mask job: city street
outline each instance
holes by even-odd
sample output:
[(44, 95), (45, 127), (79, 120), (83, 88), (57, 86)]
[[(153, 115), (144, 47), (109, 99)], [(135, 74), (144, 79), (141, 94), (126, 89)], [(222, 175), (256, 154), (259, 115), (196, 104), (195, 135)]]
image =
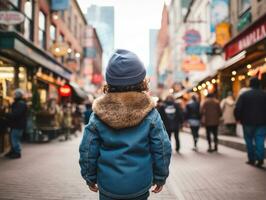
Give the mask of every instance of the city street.
[[(200, 140), (199, 148), (199, 152), (193, 152), (191, 149), (192, 140), (190, 135), (184, 133), (181, 136), (181, 154), (174, 153), (172, 157), (170, 176), (162, 193), (156, 195), (152, 194), (150, 200), (196, 199), (211, 200), (249, 199), (264, 200), (266, 195), (266, 173), (265, 169), (259, 169), (245, 164), (246, 158), (245, 153), (221, 146), (219, 148), (219, 153), (214, 153), (210, 154), (206, 152), (206, 140)], [(76, 200), (89, 199), (94, 200), (98, 199), (98, 195), (88, 191), (87, 187), (81, 178), (79, 171), (78, 158), (78, 148), (81, 136), (66, 142), (54, 141), (44, 144), (24, 144), (22, 159), (10, 160), (0, 157), (0, 200), (40, 200), (44, 199), (55, 200)]]

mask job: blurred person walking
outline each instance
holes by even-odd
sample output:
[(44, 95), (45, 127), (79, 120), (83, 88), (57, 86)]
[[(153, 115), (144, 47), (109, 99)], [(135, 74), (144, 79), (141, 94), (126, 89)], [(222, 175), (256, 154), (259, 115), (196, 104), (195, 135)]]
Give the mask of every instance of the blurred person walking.
[(194, 142), (194, 146), (193, 150), (197, 151), (197, 144), (199, 136), (200, 120), (200, 104), (195, 95), (193, 95), (190, 101), (187, 103), (185, 111), (185, 118), (188, 123), (190, 127)]
[(82, 177), (84, 178), (90, 190), (95, 192), (100, 191), (100, 200), (114, 200), (118, 199), (143, 200), (148, 200), (150, 186), (155, 185), (153, 192), (157, 193), (161, 191), (169, 174), (169, 168), (171, 153), (171, 145), (159, 114), (155, 107), (154, 102), (146, 92), (148, 89), (148, 84), (145, 79), (146, 71), (144, 66), (135, 53), (125, 50), (116, 50), (109, 61), (106, 72), (106, 76), (107, 84), (104, 88), (104, 95), (95, 100), (92, 107), (93, 111), (88, 124), (85, 128), (83, 138), (80, 147), (80, 164)]
[(84, 124), (87, 125), (89, 121), (90, 117), (92, 113), (92, 105), (89, 101), (89, 103), (86, 103), (85, 106), (86, 109), (83, 114), (84, 116)]
[(223, 123), (226, 127), (230, 135), (235, 135), (236, 133), (236, 121), (234, 116), (235, 102), (234, 98), (232, 94), (232, 92), (228, 92), (227, 97), (222, 100), (220, 104), (222, 112), (222, 117)]
[(160, 108), (160, 113), (163, 121), (170, 140), (171, 140), (171, 136), (173, 132), (174, 134), (174, 135), (176, 143), (176, 149), (175, 147), (176, 152), (179, 152), (180, 148), (179, 131), (183, 122), (183, 114), (182, 110), (179, 105), (180, 104), (175, 103), (175, 100), (173, 96), (171, 95), (169, 95), (164, 102), (164, 103)]
[(21, 158), (21, 141), (23, 134), (24, 130), (26, 129), (27, 121), (27, 112), (28, 108), (26, 103), (24, 99), (24, 91), (19, 88), (15, 90), (14, 95), (14, 101), (12, 105), (11, 106), (11, 112), (5, 115), (8, 121), (8, 123), (11, 128), (10, 136), (11, 144), (11, 148), (10, 152), (5, 155), (7, 157), (16, 159), (17, 158)]
[[(214, 96), (214, 94), (208, 94), (202, 105), (200, 110), (201, 116), (201, 121), (204, 126), (205, 126), (206, 130), (208, 145), (208, 152), (218, 151), (218, 127), (220, 122), (220, 118), (222, 114), (222, 113), (219, 102)], [(214, 150), (212, 147), (212, 134), (213, 136), (214, 146)]]
[(243, 125), (244, 137), (247, 149), (248, 159), (247, 163), (252, 165), (256, 164), (259, 168), (263, 165), (264, 161), (264, 146), (266, 130), (266, 93), (261, 89), (260, 85), (260, 81), (256, 78), (252, 78), (250, 81), (250, 87), (251, 89), (241, 94), (237, 101), (235, 111), (235, 119)]
[(73, 132), (76, 137), (78, 137), (78, 136), (77, 132), (81, 132), (82, 128), (82, 114), (78, 105), (76, 105), (75, 108), (74, 112), (72, 114), (72, 118), (73, 128), (74, 128)]
[(70, 139), (71, 130), (73, 126), (72, 121), (72, 111), (71, 104), (69, 103), (65, 105), (63, 105), (63, 117), (62, 124), (65, 138), (65, 142), (66, 141)]

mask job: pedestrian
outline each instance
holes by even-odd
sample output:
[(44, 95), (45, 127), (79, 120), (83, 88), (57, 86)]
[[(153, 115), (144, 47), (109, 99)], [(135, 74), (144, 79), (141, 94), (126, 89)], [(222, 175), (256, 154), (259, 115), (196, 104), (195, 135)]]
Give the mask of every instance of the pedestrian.
[(106, 70), (106, 78), (107, 84), (104, 88), (104, 95), (95, 100), (92, 107), (93, 111), (88, 124), (85, 128), (83, 138), (80, 147), (80, 161), (81, 173), (91, 191), (97, 192), (99, 187), (100, 195), (100, 200), (113, 200), (117, 199), (144, 200), (148, 198), (150, 186), (155, 185), (153, 192), (157, 193), (162, 190), (169, 173), (169, 166), (171, 154), (171, 146), (167, 134), (164, 129), (163, 123), (151, 97), (145, 92), (148, 91), (148, 84), (145, 79), (146, 71), (144, 66), (137, 56), (137, 55), (129, 51), (118, 49), (111, 57)]
[(264, 145), (266, 130), (266, 93), (261, 89), (260, 82), (258, 78), (251, 78), (250, 83), (250, 90), (247, 91), (241, 94), (237, 101), (235, 111), (235, 119), (243, 125), (244, 137), (247, 149), (248, 159), (247, 163), (252, 165), (256, 164), (259, 168), (263, 165), (264, 161)]
[(76, 105), (75, 108), (74, 113), (73, 111), (72, 118), (73, 128), (74, 128), (73, 132), (76, 137), (78, 137), (78, 136), (77, 132), (81, 132), (82, 128), (82, 114), (78, 105)]
[(171, 136), (173, 132), (174, 134), (174, 135), (176, 143), (176, 149), (175, 147), (176, 152), (179, 152), (180, 148), (179, 131), (183, 122), (183, 114), (179, 104), (175, 103), (175, 100), (173, 96), (172, 95), (168, 95), (163, 105), (160, 109), (160, 113), (163, 121), (170, 140), (171, 140)]
[(228, 91), (227, 97), (222, 100), (220, 104), (222, 112), (222, 119), (223, 123), (226, 127), (230, 135), (236, 135), (236, 121), (234, 116), (235, 102), (234, 98), (231, 91), (229, 93)]
[(23, 134), (24, 130), (26, 129), (27, 121), (27, 109), (28, 111), (27, 105), (24, 99), (24, 91), (19, 88), (15, 90), (14, 95), (14, 101), (11, 106), (11, 112), (6, 115), (6, 117), (8, 121), (8, 123), (11, 128), (10, 136), (11, 144), (11, 148), (10, 152), (5, 155), (7, 157), (16, 159), (17, 158), (21, 158), (21, 141)]
[(89, 121), (90, 117), (92, 113), (92, 104), (93, 103), (89, 102), (85, 104), (85, 107), (86, 109), (84, 113), (84, 124), (87, 125)]
[(193, 150), (196, 151), (197, 151), (197, 144), (199, 136), (200, 120), (200, 104), (198, 100), (196, 95), (192, 95), (191, 100), (187, 103), (185, 111), (185, 118), (188, 123), (190, 127), (194, 142), (194, 146)]
[[(201, 116), (201, 121), (204, 126), (205, 126), (206, 130), (208, 145), (208, 152), (218, 151), (218, 127), (220, 122), (220, 118), (222, 114), (219, 102), (212, 93), (209, 93), (206, 98), (202, 105), (200, 110)], [(213, 136), (214, 146), (214, 150), (212, 147), (212, 134)]]
[(72, 123), (72, 108), (70, 103), (63, 105), (63, 119), (62, 124), (65, 138), (65, 142), (66, 141), (70, 139), (71, 130), (73, 126)]

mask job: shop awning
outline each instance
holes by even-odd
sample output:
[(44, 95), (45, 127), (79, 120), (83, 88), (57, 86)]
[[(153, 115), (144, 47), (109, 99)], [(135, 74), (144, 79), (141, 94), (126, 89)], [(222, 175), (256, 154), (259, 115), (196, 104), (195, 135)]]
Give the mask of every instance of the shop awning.
[(48, 53), (45, 51), (37, 47), (31, 42), (22, 37), (19, 33), (11, 31), (8, 32), (4, 31), (0, 31), (0, 55), (6, 56), (7, 57), (23, 65), (24, 64), (28, 64), (32, 66), (40, 66), (68, 80), (70, 80), (71, 75), (71, 71), (66, 68)]
[(71, 87), (73, 91), (73, 100), (76, 102), (81, 103), (87, 100), (88, 100), (88, 96), (86, 92), (80, 88), (78, 84), (74, 82), (70, 82), (69, 84)]

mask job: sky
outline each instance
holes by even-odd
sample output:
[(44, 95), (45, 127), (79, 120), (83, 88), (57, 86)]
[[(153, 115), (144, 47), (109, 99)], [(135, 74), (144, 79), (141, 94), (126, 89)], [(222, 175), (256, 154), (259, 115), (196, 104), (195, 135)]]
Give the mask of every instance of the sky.
[(106, 5), (110, 6), (114, 6), (115, 10), (115, 48), (122, 48), (130, 50), (134, 52), (139, 56), (147, 67), (149, 63), (149, 29), (160, 29), (162, 11), (164, 0), (78, 0), (78, 1), (83, 12), (86, 13), (88, 8), (91, 4), (103, 6)]

